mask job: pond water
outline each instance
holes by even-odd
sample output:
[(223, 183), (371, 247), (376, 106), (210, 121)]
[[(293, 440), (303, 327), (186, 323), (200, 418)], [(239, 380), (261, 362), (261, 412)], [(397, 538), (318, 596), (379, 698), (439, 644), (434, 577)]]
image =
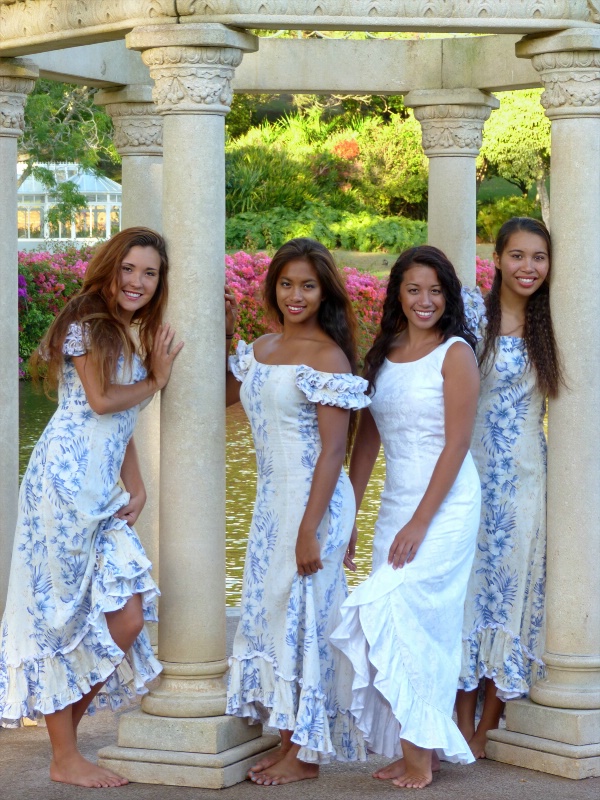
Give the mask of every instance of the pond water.
[[(241, 405), (237, 404), (227, 410), (227, 441), (226, 462), (227, 482), (226, 533), (227, 605), (233, 606), (239, 605), (247, 537), (251, 521), (256, 483), (254, 449), (249, 424)], [(37, 394), (29, 382), (20, 382), (20, 475), (22, 475), (27, 465), (31, 452), (56, 405), (42, 395)], [(357, 573), (347, 573), (349, 586), (354, 587), (368, 575), (370, 570), (373, 531), (384, 479), (384, 466), (380, 456), (369, 484), (358, 519), (360, 538), (357, 559)]]

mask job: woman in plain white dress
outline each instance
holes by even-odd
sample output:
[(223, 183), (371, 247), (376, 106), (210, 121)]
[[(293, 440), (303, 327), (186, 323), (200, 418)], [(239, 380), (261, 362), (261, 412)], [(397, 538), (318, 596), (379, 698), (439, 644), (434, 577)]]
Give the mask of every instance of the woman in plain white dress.
[[(471, 751), (451, 717), (460, 662), (463, 604), (473, 556), (480, 512), (480, 483), (469, 449), (480, 381), (474, 353), (475, 338), (466, 325), (459, 281), (451, 264), (441, 251), (427, 245), (404, 252), (392, 268), (379, 333), (367, 356), (365, 376), (369, 381), (372, 405), (363, 411), (351, 462), (350, 475), (359, 507), (381, 444), (386, 458), (386, 478), (375, 532), (372, 575), (342, 605), (342, 620), (331, 639), (351, 660), (354, 668), (352, 711), (371, 751), (398, 759), (374, 775), (403, 787), (422, 788), (430, 783), (440, 755), (451, 762), (472, 763)], [(352, 537), (345, 563), (352, 568), (356, 535)]]

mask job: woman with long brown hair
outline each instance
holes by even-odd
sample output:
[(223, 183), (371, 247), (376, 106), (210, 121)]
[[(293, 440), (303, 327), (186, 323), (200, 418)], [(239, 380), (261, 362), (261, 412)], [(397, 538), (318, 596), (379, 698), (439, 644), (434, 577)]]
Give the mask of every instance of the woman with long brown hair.
[[(265, 282), (265, 303), (281, 325), (281, 332), (264, 335), (252, 344), (239, 343), (236, 354), (230, 358), (227, 379), (227, 405), (241, 399), (252, 426), (257, 462), (257, 493), (244, 570), (242, 612), (230, 662), (227, 713), (279, 728), (282, 746), (253, 765), (248, 776), (257, 784), (274, 785), (318, 777), (319, 765), (335, 758), (346, 761), (364, 758), (364, 748), (345, 701), (350, 682), (349, 663), (330, 646), (329, 635), (338, 621), (339, 608), (347, 593), (342, 563), (352, 529), (355, 510), (353, 491), (342, 466), (351, 436), (353, 411), (367, 405), (366, 382), (353, 374), (356, 366), (355, 323), (353, 310), (341, 275), (327, 249), (316, 241), (300, 237), (283, 245), (273, 257)], [(234, 296), (226, 292), (228, 337), (232, 338), (235, 319)]]
[(174, 345), (174, 331), (161, 322), (167, 298), (168, 262), (163, 238), (147, 228), (130, 228), (119, 233), (97, 250), (89, 263), (81, 292), (70, 300), (54, 321), (31, 362), (34, 374), (42, 373), (47, 391), (58, 387), (58, 407), (34, 449), (20, 489), (18, 517), (6, 608), (2, 622), (0, 645), (0, 722), (8, 726), (44, 715), (52, 747), (51, 780), (89, 787), (116, 787), (128, 782), (86, 760), (77, 749), (77, 726), (90, 706), (120, 708), (161, 671), (144, 629), (144, 620), (156, 620), (157, 588), (149, 574), (151, 565), (133, 528), (146, 500), (132, 435), (139, 408), (169, 381), (173, 362), (183, 344)]
[[(463, 658), (456, 706), (459, 725), (476, 758), (485, 758), (487, 731), (498, 727), (505, 701), (527, 694), (534, 680), (543, 675), (546, 531), (546, 444), (543, 427), (546, 397), (555, 397), (563, 381), (550, 313), (549, 282), (552, 255), (550, 235), (542, 222), (529, 218), (511, 218), (500, 229), (495, 246), (494, 259), (496, 270), (493, 285), (485, 300), (485, 317), (479, 313), (481, 389), (472, 446), (481, 481), (483, 505), (476, 555), (467, 594), (463, 635)], [(475, 717), (480, 683), (485, 695), (480, 720), (475, 729)]]

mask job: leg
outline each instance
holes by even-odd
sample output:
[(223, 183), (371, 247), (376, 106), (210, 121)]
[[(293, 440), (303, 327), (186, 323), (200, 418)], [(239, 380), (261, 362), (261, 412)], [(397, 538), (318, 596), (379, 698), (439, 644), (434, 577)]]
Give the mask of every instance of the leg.
[[(401, 758), (391, 763), (385, 767), (373, 773), (373, 777), (383, 780), (388, 780), (402, 777), (406, 771), (406, 766), (405, 759)], [(432, 773), (440, 771), (440, 759), (435, 750), (433, 749), (431, 759), (431, 767)]]
[[(282, 747), (275, 755), (278, 759), (269, 766), (264, 768), (259, 772), (250, 771), (249, 776), (252, 781), (259, 785), (281, 785), (311, 778), (317, 778), (319, 774), (319, 764), (308, 763), (300, 760), (298, 756), (300, 746), (291, 742), (292, 731), (279, 731), (282, 738)], [(288, 748), (282, 752), (284, 747)]]
[(475, 717), (478, 694), (478, 688), (470, 691), (458, 690), (457, 693), (455, 706), (457, 715), (457, 724), (460, 731), (467, 742), (470, 742), (475, 732)]
[(75, 733), (72, 716), (72, 705), (68, 707), (45, 717), (52, 748), (52, 758), (50, 766), (50, 778), (54, 781), (90, 788), (105, 788), (121, 786), (129, 782), (107, 770), (99, 767), (86, 760), (77, 749)]
[[(106, 613), (107, 625), (112, 639), (123, 652), (128, 651), (143, 628), (143, 613), (141, 596), (137, 594), (129, 598), (123, 608), (117, 611)], [(72, 718), (75, 731), (90, 704), (104, 684), (100, 683), (93, 686), (91, 690), (72, 705)]]
[(394, 785), (406, 788), (423, 788), (432, 782), (432, 750), (419, 747), (405, 739), (401, 739), (405, 769), (403, 774), (392, 781)]
[(473, 753), (476, 758), (485, 758), (485, 748), (487, 741), (487, 731), (498, 728), (501, 717), (505, 707), (505, 703), (498, 698), (496, 692), (496, 687), (494, 681), (490, 679), (486, 679), (485, 686), (485, 695), (482, 715), (476, 731), (474, 735), (468, 743)]

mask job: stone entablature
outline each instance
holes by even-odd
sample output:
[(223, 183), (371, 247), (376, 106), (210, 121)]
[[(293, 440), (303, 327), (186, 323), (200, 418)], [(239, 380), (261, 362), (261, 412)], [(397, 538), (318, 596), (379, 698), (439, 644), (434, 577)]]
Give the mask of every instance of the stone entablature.
[(242, 28), (399, 31), (500, 32), (527, 33), (593, 25), (600, 22), (600, 0), (176, 0), (87, 0), (81, 3), (70, 0), (0, 0), (0, 56), (24, 55), (56, 46), (83, 44), (119, 38), (134, 27), (177, 22), (220, 23)]

